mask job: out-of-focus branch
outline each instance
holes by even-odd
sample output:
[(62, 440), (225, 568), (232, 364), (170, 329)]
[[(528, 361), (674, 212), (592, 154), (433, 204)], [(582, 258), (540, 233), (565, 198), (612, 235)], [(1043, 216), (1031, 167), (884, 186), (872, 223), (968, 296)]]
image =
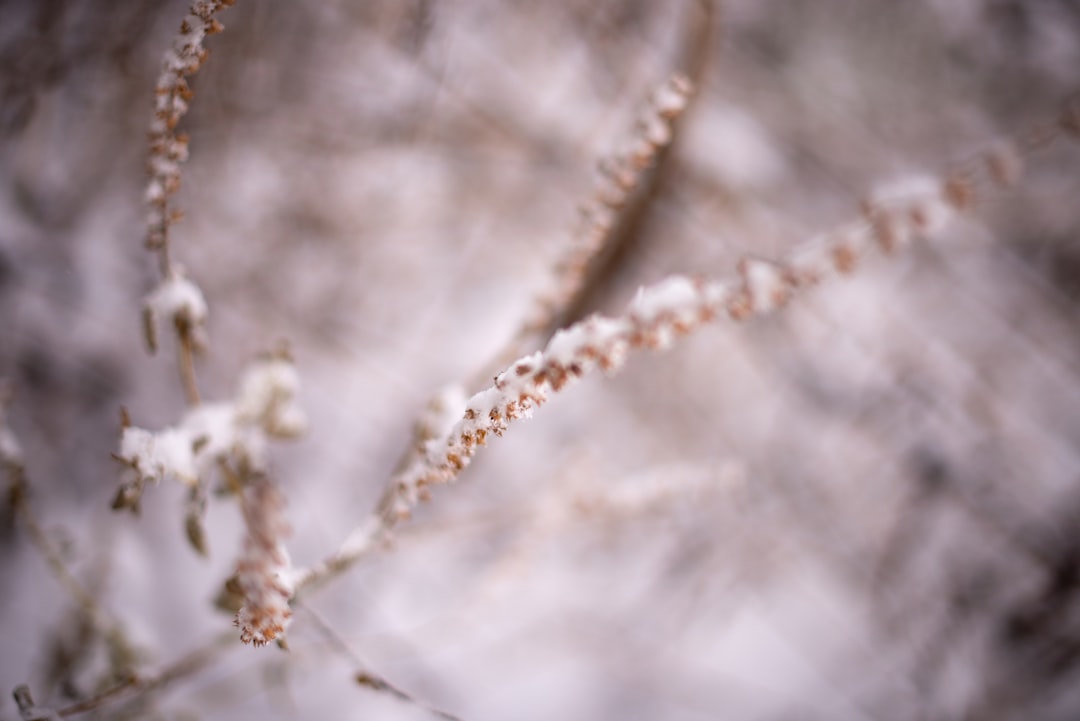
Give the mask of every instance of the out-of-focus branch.
[[(675, 122), (686, 109), (694, 87), (686, 75), (676, 72), (654, 94), (637, 123), (636, 130), (625, 150), (600, 163), (600, 173), (588, 202), (582, 207), (580, 225), (555, 266), (550, 287), (536, 299), (535, 306), (496, 362), (496, 369), (545, 341), (574, 316), (589, 286), (603, 274), (616, 256), (618, 247), (630, 236), (629, 228), (651, 199), (660, 159), (668, 157), (667, 150), (674, 139)], [(491, 377), (486, 368), (480, 376)]]
[(19, 710), (22, 721), (56, 721), (59, 717), (56, 712), (48, 708), (37, 706), (34, 702), (28, 686), (24, 685), (20, 685), (15, 688), (13, 692), (13, 697)]
[(708, 55), (714, 35), (715, 1), (696, 0), (684, 4), (680, 28), (679, 56), (674, 60), (675, 68), (665, 83), (655, 91), (638, 118), (633, 135), (627, 139), (623, 148), (599, 164), (600, 172), (590, 197), (582, 207), (579, 225), (554, 267), (549, 287), (539, 294), (531, 311), (510, 341), (475, 378), (481, 385), (514, 359), (545, 344), (557, 330), (581, 319), (606, 278), (612, 275), (630, 251), (656, 196), (658, 187), (669, 165), (682, 122), (704, 83)]
[[(557, 330), (584, 318), (608, 285), (609, 281), (641, 246), (641, 234), (665, 179), (672, 174), (674, 155), (681, 129), (705, 85), (709, 58), (717, 33), (717, 0), (691, 0), (683, 4), (674, 70), (667, 83), (653, 97), (636, 128), (647, 137), (652, 112), (665, 117), (669, 130), (667, 141), (652, 148), (652, 156), (640, 171), (635, 166), (634, 152), (644, 149), (641, 137), (634, 137), (627, 151), (601, 164), (602, 173), (591, 200), (582, 210), (583, 234), (570, 245), (558, 263), (554, 288), (539, 298), (536, 307), (515, 338), (479, 379), (484, 383), (514, 359), (546, 344)], [(620, 166), (634, 168), (635, 180), (628, 189), (620, 186)], [(607, 207), (605, 200), (621, 200), (615, 207)], [(599, 234), (603, 240), (595, 244), (591, 236)], [(681, 104), (672, 95), (672, 90), (681, 97)], [(551, 305), (552, 296), (558, 301)]]
[(222, 652), (229, 648), (235, 647), (235, 634), (230, 630), (215, 637), (212, 641), (185, 655), (154, 674), (146, 675), (133, 675), (124, 681), (108, 688), (91, 697), (62, 708), (58, 712), (61, 717), (73, 716), (91, 711), (124, 699), (131, 701), (142, 697), (148, 693), (164, 689), (174, 682), (195, 674), (215, 661)]
[(408, 693), (386, 680), (383, 676), (372, 671), (369, 666), (353, 651), (339, 633), (317, 613), (312, 609), (300, 603), (296, 604), (304, 610), (320, 632), (337, 652), (354, 665), (355, 670), (353, 678), (354, 682), (363, 687), (392, 696), (402, 702), (423, 710), (438, 718), (448, 721), (461, 721), (460, 718), (442, 710), (424, 704)]
[(33, 545), (46, 561), (53, 575), (71, 598), (75, 601), (81, 612), (108, 646), (110, 659), (116, 667), (112, 671), (120, 676), (128, 673), (136, 655), (125, 635), (121, 624), (103, 609), (95, 597), (74, 575), (61, 554), (41, 525), (30, 502), (26, 472), (20, 447), (6, 420), (6, 408), (11, 399), (11, 389), (5, 385), (0, 386), (0, 463), (3, 467), (8, 480), (8, 503), (15, 516), (21, 520)]
[(695, 89), (702, 84), (713, 31), (714, 0), (687, 2), (679, 31), (682, 39), (674, 73), (653, 94), (636, 122), (634, 133), (614, 155), (600, 163), (600, 174), (589, 198), (582, 207), (578, 227), (555, 264), (547, 288), (540, 292), (527, 316), (509, 341), (463, 386), (450, 386), (431, 399), (414, 425), (413, 438), (395, 467), (400, 471), (414, 462), (426, 443), (439, 435), (440, 418), (459, 409), (454, 397), (481, 386), (515, 358), (545, 344), (558, 329), (581, 318), (598, 285), (618, 267), (651, 204), (677, 134), (682, 117), (696, 96)]

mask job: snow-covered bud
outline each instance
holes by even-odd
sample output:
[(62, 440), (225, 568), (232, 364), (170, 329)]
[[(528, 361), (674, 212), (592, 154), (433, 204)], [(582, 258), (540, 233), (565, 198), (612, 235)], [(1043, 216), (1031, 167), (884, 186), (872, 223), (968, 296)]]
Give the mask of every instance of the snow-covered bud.
[(257, 362), (244, 373), (236, 400), (236, 411), (239, 422), (259, 425), (269, 436), (281, 438), (294, 438), (304, 433), (307, 427), (307, 416), (295, 401), (299, 388), (299, 376), (292, 362), (286, 358), (272, 357)]
[(208, 314), (208, 307), (204, 297), (198, 286), (187, 278), (181, 268), (175, 268), (146, 299), (144, 305), (144, 330), (148, 347), (154, 353), (158, 346), (157, 326), (159, 322), (167, 321), (197, 349), (205, 346), (205, 326)]
[(256, 478), (243, 493), (242, 505), (246, 530), (242, 554), (237, 564), (236, 581), (243, 598), (243, 604), (237, 613), (234, 624), (240, 629), (242, 642), (262, 646), (282, 636), (290, 622), (292, 613), (288, 603), (294, 590), (290, 576), (291, 564), (282, 540), (291, 532), (283, 513), (284, 500), (279, 490), (267, 478)]

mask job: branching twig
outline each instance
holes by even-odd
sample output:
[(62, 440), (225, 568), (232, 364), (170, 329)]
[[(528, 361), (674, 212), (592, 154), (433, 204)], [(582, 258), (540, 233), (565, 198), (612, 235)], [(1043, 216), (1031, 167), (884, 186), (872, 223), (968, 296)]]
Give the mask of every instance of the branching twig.
[(496, 377), (494, 385), (469, 399), (463, 416), (443, 438), (425, 443), (425, 452), (411, 465), (397, 473), (377, 512), (361, 523), (335, 553), (297, 576), (298, 595), (347, 569), (377, 547), (398, 522), (408, 517), (413, 507), (428, 496), (431, 486), (455, 480), (490, 437), (502, 435), (513, 421), (528, 417), (553, 394), (594, 369), (615, 373), (631, 350), (667, 348), (675, 339), (723, 316), (739, 321), (783, 307), (794, 294), (832, 275), (849, 274), (873, 247), (888, 255), (918, 237), (939, 233), (958, 213), (972, 210), (985, 191), (1010, 186), (1020, 178), (1025, 156), (1050, 144), (1062, 131), (1076, 135), (1078, 106), (1073, 101), (1053, 127), (1046, 126), (1014, 143), (1003, 143), (943, 179), (919, 178), (875, 194), (863, 204), (863, 217), (805, 243), (779, 262), (745, 258), (739, 265), (739, 277), (720, 282), (675, 276), (640, 292), (623, 315), (613, 318), (594, 316), (556, 334), (544, 350), (519, 359)]
[[(669, 154), (678, 120), (692, 99), (694, 83), (681, 73), (675, 73), (653, 95), (638, 121), (633, 135), (625, 149), (599, 165), (601, 171), (588, 202), (582, 207), (580, 225), (554, 266), (549, 288), (540, 293), (522, 324), (502, 349), (465, 385), (470, 390), (481, 387), (496, 373), (515, 358), (547, 342), (558, 329), (576, 319), (592, 284), (605, 274), (653, 195), (660, 164)], [(415, 424), (410, 444), (396, 465), (399, 471), (409, 467), (422, 453), (425, 444), (444, 432), (439, 427), (448, 412), (459, 412), (458, 396), (465, 395), (462, 387), (453, 384), (432, 398)]]
[[(181, 166), (188, 158), (188, 135), (176, 131), (194, 96), (187, 79), (197, 72), (210, 52), (202, 45), (206, 36), (221, 32), (223, 26), (215, 15), (222, 9), (233, 4), (234, 0), (194, 0), (170, 49), (165, 56), (155, 89), (155, 108), (148, 132), (150, 149), (148, 167), (150, 178), (145, 193), (145, 199), (149, 207), (145, 245), (157, 254), (163, 283), (148, 301), (144, 313), (144, 330), (151, 353), (157, 348), (155, 312), (168, 318), (176, 331), (178, 342), (178, 364), (185, 396), (189, 405), (196, 406), (200, 401), (193, 358), (203, 347), (206, 306), (196, 286), (183, 278), (183, 274), (173, 261), (169, 239), (169, 230), (182, 216), (169, 206), (171, 197), (180, 189)], [(174, 291), (179, 288), (190, 292), (178, 297)]]
[(231, 630), (218, 635), (210, 642), (178, 659), (155, 674), (143, 676), (135, 675), (93, 696), (60, 709), (58, 713), (62, 717), (72, 716), (98, 709), (119, 699), (133, 700), (153, 691), (162, 689), (174, 682), (194, 674), (212, 663), (222, 651), (235, 646), (235, 635)]
[(16, 512), (20, 516), (32, 542), (46, 560), (53, 574), (68, 593), (76, 602), (97, 631), (109, 646), (112, 659), (126, 659), (129, 664), (135, 655), (119, 622), (113, 619), (100, 605), (97, 600), (71, 572), (59, 551), (48, 537), (32, 510), (24, 477), (21, 472), (10, 486), (9, 497)]

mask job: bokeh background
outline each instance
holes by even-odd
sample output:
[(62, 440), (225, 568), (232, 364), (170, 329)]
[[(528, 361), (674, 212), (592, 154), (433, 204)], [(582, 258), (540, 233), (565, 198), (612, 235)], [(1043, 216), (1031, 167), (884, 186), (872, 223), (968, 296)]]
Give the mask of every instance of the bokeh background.
[[(118, 701), (80, 718), (209, 719), (431, 719), (431, 711), (355, 683), (358, 670), (373, 670), (422, 703), (466, 719), (1076, 719), (1080, 709), (1080, 149), (1074, 142), (1033, 157), (1022, 182), (937, 239), (808, 293), (780, 314), (741, 325), (717, 323), (662, 354), (636, 356), (618, 377), (585, 379), (485, 450), (456, 486), (439, 489), (389, 547), (307, 601), (290, 629), (290, 651), (229, 646), (198, 672), (134, 703)], [(694, 73), (702, 86), (612, 267), (593, 283), (584, 310), (618, 310), (638, 288), (678, 271), (725, 277), (744, 254), (774, 257), (857, 215), (859, 201), (885, 180), (938, 171), (1047, 117), (1080, 85), (1080, 6), (1070, 0), (729, 0), (725, 2), (417, 0), (241, 1), (223, 13), (184, 128), (192, 136), (173, 248), (210, 303), (210, 348), (198, 367), (204, 395), (227, 399), (249, 360), (287, 338), (297, 360), (312, 428), (303, 440), (274, 448), (274, 476), (288, 497), (293, 561), (310, 564), (335, 547), (376, 502), (427, 399), (445, 384), (473, 377), (509, 339), (568, 241), (602, 159), (629, 137), (640, 104), (674, 69)], [(157, 280), (143, 240), (146, 140), (155, 76), (187, 5), (173, 0), (3, 0), (0, 4), (0, 374), (15, 389), (7, 420), (23, 446), (34, 509), (75, 572), (122, 622), (145, 674), (164, 667), (231, 624), (211, 603), (233, 566), (243, 525), (233, 500), (216, 499), (209, 510), (210, 559), (197, 558), (183, 537), (181, 487), (150, 488), (138, 518), (109, 511), (120, 469), (113, 460), (121, 405), (144, 427), (174, 423), (185, 407), (172, 353), (149, 358), (140, 337), (140, 301)], [(17, 718), (10, 689), (28, 682), (38, 702), (61, 707), (93, 693), (109, 672), (102, 646), (8, 509), (0, 521), (0, 719)]]

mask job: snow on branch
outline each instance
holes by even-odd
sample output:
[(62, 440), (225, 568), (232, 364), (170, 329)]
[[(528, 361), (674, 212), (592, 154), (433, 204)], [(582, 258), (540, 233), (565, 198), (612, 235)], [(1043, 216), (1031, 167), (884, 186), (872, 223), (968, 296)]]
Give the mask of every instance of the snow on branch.
[(991, 149), (980, 161), (945, 179), (915, 177), (882, 187), (863, 204), (863, 217), (809, 241), (779, 262), (747, 257), (739, 263), (737, 277), (721, 282), (676, 275), (640, 291), (622, 315), (612, 318), (595, 315), (556, 334), (543, 350), (518, 359), (496, 377), (493, 385), (469, 398), (463, 415), (444, 437), (427, 441), (422, 455), (393, 479), (389, 501), (382, 505), (389, 525), (407, 516), (429, 487), (454, 480), (492, 436), (501, 436), (512, 422), (531, 416), (549, 397), (590, 372), (615, 373), (632, 350), (668, 348), (677, 338), (723, 316), (739, 321), (783, 307), (794, 294), (829, 277), (853, 272), (861, 259), (876, 248), (887, 255), (911, 243), (914, 238), (938, 235), (959, 212), (970, 209), (984, 188), (1011, 186), (1022, 171), (1021, 149), (1007, 143)]
[(747, 257), (738, 263), (736, 277), (721, 281), (675, 275), (650, 287), (640, 289), (623, 314), (612, 318), (595, 315), (556, 333), (543, 350), (519, 358), (496, 376), (494, 384), (465, 401), (463, 414), (441, 436), (428, 438), (409, 462), (394, 475), (375, 512), (359, 523), (335, 552), (313, 566), (298, 570), (293, 577), (297, 595), (318, 587), (373, 551), (419, 502), (429, 497), (429, 487), (455, 480), (492, 436), (501, 436), (513, 422), (528, 417), (554, 394), (596, 369), (610, 375), (620, 369), (631, 351), (646, 349), (664, 350), (680, 337), (724, 316), (737, 321), (781, 309), (795, 294), (829, 278), (852, 273), (863, 258), (876, 249), (887, 256), (911, 244), (914, 239), (938, 237), (958, 215), (972, 210), (988, 191), (1010, 187), (1022, 175), (1024, 156), (1046, 147), (1062, 134), (1078, 137), (1080, 111), (1074, 101), (1051, 127), (1040, 128), (1017, 143), (1001, 143), (944, 177), (918, 176), (881, 186), (862, 203), (862, 217), (809, 240), (778, 261)]
[(301, 435), (307, 427), (305, 414), (295, 401), (299, 388), (298, 374), (288, 357), (269, 356), (254, 363), (243, 375), (236, 397), (232, 401), (202, 404), (189, 410), (177, 425), (156, 432), (133, 426), (125, 421), (116, 458), (126, 466), (123, 483), (113, 503), (113, 508), (137, 511), (143, 489), (146, 485), (169, 481), (183, 483), (194, 491), (205, 488), (227, 468), (242, 478), (267, 471), (267, 448), (270, 439), (290, 439)]
[(634, 134), (614, 156), (600, 163), (600, 173), (590, 199), (582, 208), (580, 225), (567, 249), (557, 262), (551, 287), (538, 297), (536, 305), (519, 334), (523, 339), (547, 329), (572, 303), (586, 282), (590, 265), (608, 244), (617, 224), (619, 213), (637, 190), (646, 172), (655, 164), (658, 154), (674, 140), (674, 123), (687, 107), (693, 90), (692, 82), (684, 75), (678, 73), (671, 76), (652, 96), (636, 122)]
[(187, 339), (195, 350), (206, 346), (205, 327), (208, 314), (208, 306), (200, 288), (185, 276), (182, 268), (174, 266), (150, 295), (145, 299), (143, 311), (145, 338), (150, 351), (155, 353), (158, 348), (158, 325), (166, 320), (175, 329), (182, 339)]
[(151, 352), (155, 352), (158, 344), (156, 316), (170, 319), (179, 341), (180, 374), (188, 404), (195, 407), (200, 401), (194, 366), (194, 355), (205, 348), (206, 303), (201, 293), (172, 262), (168, 233), (170, 227), (180, 219), (180, 213), (169, 207), (170, 198), (180, 189), (182, 163), (188, 159), (188, 136), (176, 130), (193, 97), (187, 78), (198, 71), (209, 52), (203, 45), (206, 36), (221, 32), (223, 26), (215, 16), (222, 9), (233, 4), (234, 0), (194, 0), (170, 49), (166, 52), (156, 84), (154, 113), (148, 129), (149, 147), (148, 168), (149, 180), (143, 197), (149, 207), (145, 240), (146, 247), (157, 253), (163, 281), (144, 306), (144, 333)]
[[(554, 331), (574, 319), (574, 308), (595, 278), (601, 274), (620, 241), (619, 227), (648, 196), (648, 179), (662, 160), (662, 153), (674, 140), (677, 120), (687, 108), (693, 94), (693, 84), (684, 74), (674, 73), (653, 93), (635, 123), (633, 134), (613, 156), (599, 163), (600, 174), (588, 200), (581, 208), (580, 223), (554, 265), (548, 287), (541, 291), (514, 336), (470, 382), (448, 386), (430, 401), (415, 425), (412, 442), (398, 463), (398, 469), (409, 467), (423, 451), (425, 444), (448, 430), (447, 415), (451, 424), (465, 408), (466, 388), (475, 388), (522, 353), (542, 345)], [(381, 507), (393, 500), (388, 496), (380, 503)], [(432, 426), (447, 426), (434, 432)]]

